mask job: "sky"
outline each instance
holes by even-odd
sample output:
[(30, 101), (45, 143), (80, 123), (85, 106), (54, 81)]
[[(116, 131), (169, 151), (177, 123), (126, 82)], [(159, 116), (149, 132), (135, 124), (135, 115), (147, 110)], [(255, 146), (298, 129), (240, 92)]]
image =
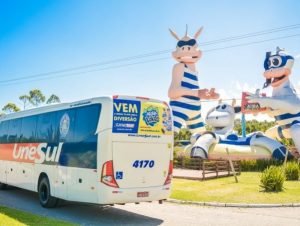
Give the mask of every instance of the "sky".
[[(202, 25), (204, 29), (198, 40), (199, 46), (204, 55), (197, 64), (201, 89), (215, 87), (223, 99), (240, 98), (242, 91), (254, 91), (263, 85), (263, 63), (266, 51), (274, 51), (277, 46), (283, 47), (294, 56), (300, 56), (300, 0), (263, 0), (241, 1), (229, 0), (225, 1), (217, 0), (206, 1), (198, 0), (160, 0), (142, 1), (128, 0), (124, 1), (112, 0), (108, 1), (92, 0), (19, 0), (1, 0), (0, 5), (0, 107), (11, 101), (22, 107), (18, 97), (36, 88), (42, 90), (46, 96), (57, 94), (64, 103), (93, 97), (119, 94), (150, 97), (168, 101), (167, 93), (171, 78), (172, 68), (175, 63), (170, 54), (175, 48), (176, 42), (167, 29), (172, 28), (180, 37), (184, 36), (187, 23), (191, 37)], [(283, 29), (279, 32), (267, 32), (267, 34), (223, 42), (216, 43), (212, 41), (273, 29), (286, 27), (292, 25), (299, 25), (288, 29)], [(296, 88), (300, 90), (300, 58), (296, 58), (291, 79)], [(217, 102), (207, 103), (203, 102), (204, 112)]]

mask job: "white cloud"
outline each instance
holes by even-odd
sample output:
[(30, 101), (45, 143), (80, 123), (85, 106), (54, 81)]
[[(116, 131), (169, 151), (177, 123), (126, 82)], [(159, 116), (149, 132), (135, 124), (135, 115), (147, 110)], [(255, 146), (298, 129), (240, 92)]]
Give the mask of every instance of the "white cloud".
[(239, 81), (235, 81), (235, 85), (236, 89), (241, 91), (243, 89)]
[(237, 91), (244, 92), (248, 92), (255, 93), (258, 88), (259, 90), (261, 86), (260, 86), (256, 84), (255, 84), (252, 86), (247, 83), (245, 83), (241, 84), (239, 81), (235, 81), (235, 88)]
[(223, 89), (219, 89), (218, 92), (220, 95), (221, 99), (226, 100), (226, 99), (237, 98), (235, 99), (240, 98), (238, 92), (233, 91), (232, 89), (228, 90)]

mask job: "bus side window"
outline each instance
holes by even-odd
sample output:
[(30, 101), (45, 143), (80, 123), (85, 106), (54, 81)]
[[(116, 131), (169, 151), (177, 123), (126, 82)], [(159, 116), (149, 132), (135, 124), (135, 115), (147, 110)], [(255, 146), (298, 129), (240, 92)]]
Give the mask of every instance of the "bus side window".
[(9, 121), (9, 128), (8, 139), (8, 143), (18, 143), (20, 139), (21, 127), (22, 120), (20, 119), (14, 119)]
[[(74, 109), (74, 116), (76, 110), (76, 122), (74, 121), (73, 125), (70, 125), (70, 129), (72, 130), (72, 135), (74, 136), (74, 140), (71, 143), (68, 138), (63, 147), (63, 151), (59, 163), (64, 166), (85, 168), (96, 169), (97, 167), (97, 139), (96, 132), (97, 126), (99, 119), (99, 114), (101, 105), (100, 104), (81, 107)], [(75, 122), (75, 127), (73, 126)]]
[(93, 105), (85, 107), (78, 108), (76, 111), (76, 117), (75, 134), (75, 138), (76, 142), (80, 142), (85, 140), (89, 138), (95, 138), (96, 140), (96, 136), (93, 135), (95, 135), (98, 124), (101, 105), (97, 104), (98, 105)]
[(74, 137), (75, 117), (75, 110), (73, 109), (69, 109), (71, 110), (65, 110), (56, 112), (55, 128), (57, 136), (56, 137), (56, 141), (59, 142), (74, 142)]
[(7, 143), (8, 134), (9, 122), (7, 121), (3, 121), (5, 122), (1, 122), (0, 127), (1, 127), (0, 132), (0, 143)]
[(26, 117), (22, 119), (22, 126), (21, 130), (20, 143), (35, 143), (36, 136), (37, 118), (39, 117), (35, 116), (29, 116), (31, 117)]
[(54, 143), (56, 139), (54, 138), (56, 138), (55, 123), (54, 125), (55, 119), (55, 112), (48, 112), (50, 113), (46, 113), (38, 115), (37, 123), (36, 142), (43, 143), (41, 142), (48, 143)]

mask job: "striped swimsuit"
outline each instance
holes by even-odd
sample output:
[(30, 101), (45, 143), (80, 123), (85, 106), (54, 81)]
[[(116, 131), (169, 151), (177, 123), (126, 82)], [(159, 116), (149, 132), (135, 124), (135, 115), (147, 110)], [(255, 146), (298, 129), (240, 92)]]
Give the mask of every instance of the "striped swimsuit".
[[(204, 123), (201, 116), (201, 103), (199, 97), (189, 96), (183, 96), (176, 99), (171, 99), (170, 104), (172, 110), (174, 122), (174, 131), (178, 133), (183, 125), (185, 124), (191, 133), (200, 133), (205, 131)], [(185, 65), (183, 78), (181, 82), (181, 86), (187, 89), (195, 90), (199, 90), (198, 77), (197, 73), (192, 71)]]
[[(284, 138), (282, 131), (282, 130), (289, 129), (292, 125), (300, 123), (300, 112), (295, 114), (281, 112), (281, 114), (274, 115), (276, 122), (278, 126), (278, 133), (281, 138)], [(288, 98), (293, 98), (295, 95), (297, 99), (298, 98), (295, 90), (288, 80), (283, 86), (282, 89), (279, 90), (278, 93), (275, 91), (273, 91), (273, 95), (274, 97), (279, 96), (279, 97), (282, 96)]]

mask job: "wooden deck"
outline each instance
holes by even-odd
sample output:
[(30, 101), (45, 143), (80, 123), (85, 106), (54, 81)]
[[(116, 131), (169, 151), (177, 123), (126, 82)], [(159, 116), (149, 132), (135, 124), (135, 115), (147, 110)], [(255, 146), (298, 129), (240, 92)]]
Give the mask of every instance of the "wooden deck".
[[(180, 161), (182, 160), (177, 160), (175, 164), (175, 167), (173, 173), (173, 177), (176, 178), (188, 179), (197, 180), (202, 180), (216, 178), (221, 177), (232, 176), (233, 174), (228, 160), (207, 160), (193, 159), (189, 159), (189, 161), (184, 160)], [(241, 171), (240, 161), (233, 161), (233, 165), (236, 173), (240, 175)]]
[(219, 172), (217, 177), (217, 175), (216, 172), (210, 172), (205, 174), (205, 179), (203, 176), (203, 171), (201, 170), (180, 169), (179, 169), (174, 169), (173, 172), (173, 177), (176, 178), (184, 179), (197, 180), (204, 180), (223, 177), (233, 176), (233, 174), (231, 171), (229, 175), (227, 172)]

